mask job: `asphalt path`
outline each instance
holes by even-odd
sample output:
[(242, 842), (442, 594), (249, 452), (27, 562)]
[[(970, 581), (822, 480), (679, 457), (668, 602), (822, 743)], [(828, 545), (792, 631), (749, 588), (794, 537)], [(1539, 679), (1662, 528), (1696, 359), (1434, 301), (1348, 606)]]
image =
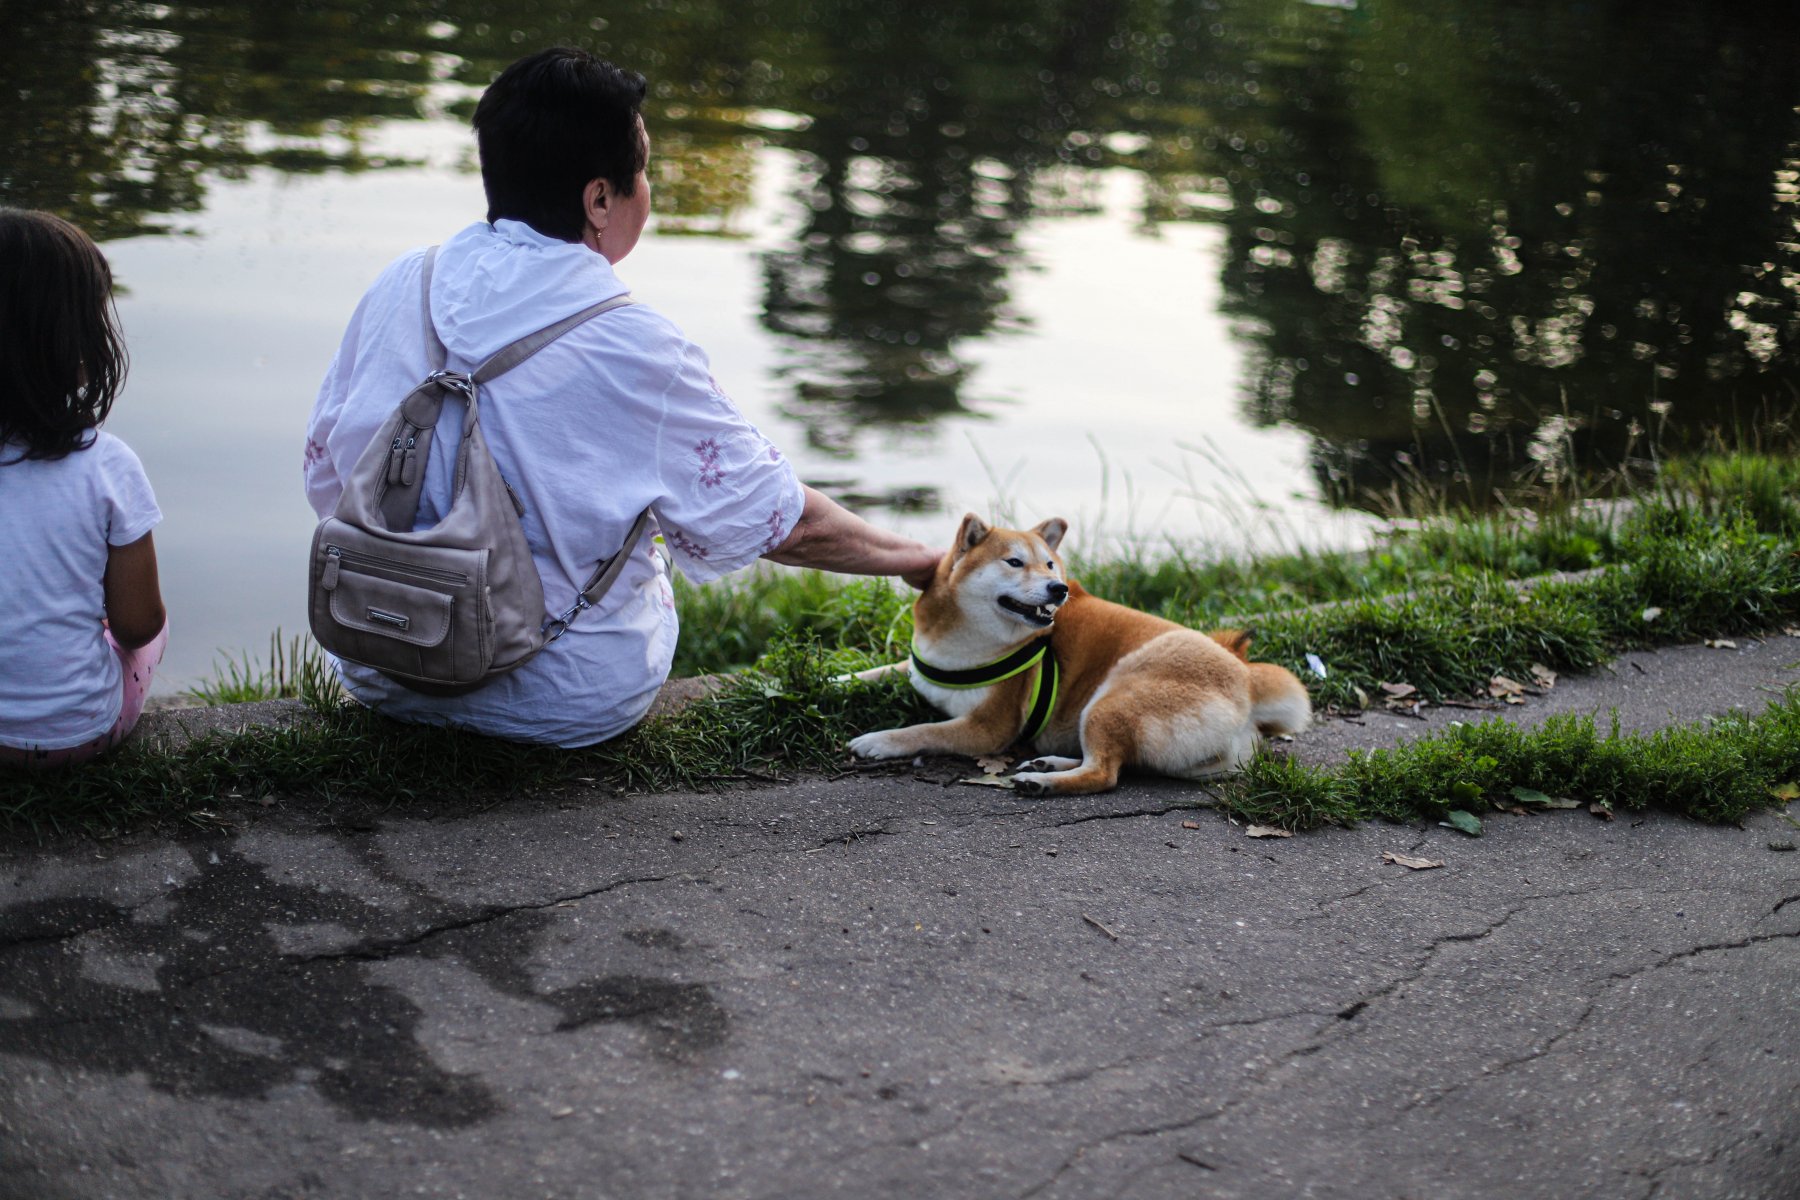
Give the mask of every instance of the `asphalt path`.
[[(972, 765), (946, 760), (745, 790), (621, 797), (602, 791), (500, 803), (482, 812), (326, 812), (284, 799), (218, 834), (9, 849), (0, 861), (0, 1197), (935, 1197), (1756, 1198), (1800, 1197), (1800, 852), (1800, 828), (1773, 811), (1735, 828), (1648, 814), (1604, 821), (1581, 811), (1491, 818), (1479, 840), (1435, 824), (1381, 825), (1264, 839), (1208, 809), (1193, 785), (1135, 779), (1106, 797), (1041, 801), (966, 783)], [(1800, 675), (1800, 640), (1645, 653), (1498, 708), (1508, 720), (1593, 711), (1637, 730), (1762, 705)], [(1487, 712), (1437, 708), (1324, 723), (1289, 748), (1320, 762)], [(1384, 854), (1444, 864), (1412, 870)]]

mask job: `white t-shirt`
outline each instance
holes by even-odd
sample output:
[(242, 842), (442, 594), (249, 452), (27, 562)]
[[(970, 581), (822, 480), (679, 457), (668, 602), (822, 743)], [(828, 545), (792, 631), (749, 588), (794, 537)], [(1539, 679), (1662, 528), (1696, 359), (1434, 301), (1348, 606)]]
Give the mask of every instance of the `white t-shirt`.
[[(805, 498), (791, 465), (716, 386), (704, 353), (654, 310), (639, 303), (595, 317), (481, 389), (481, 424), (497, 466), (527, 507), (523, 525), (551, 614), (568, 610), (599, 560), (617, 551), (639, 513), (649, 507), (677, 566), (699, 583), (749, 564), (787, 539)], [(494, 736), (573, 747), (608, 739), (642, 719), (669, 670), (678, 632), (673, 596), (651, 530), (640, 543), (610, 593), (528, 664), (462, 697), (431, 697), (414, 692), (369, 669), (339, 663), (346, 687), (362, 702), (405, 721), (463, 726)], [(504, 346), (585, 307), (627, 291), (605, 258), (583, 246), (546, 237), (521, 222), (473, 224), (442, 245), (434, 267), (431, 308), (451, 369), (470, 370)], [(334, 512), (345, 478), (392, 410), (429, 370), (420, 294), (423, 251), (412, 251), (389, 266), (359, 303), (321, 390), (309, 424), (304, 466), (308, 499), (321, 518)], [(421, 500), (418, 527), (434, 523), (450, 508), (451, 470), (461, 423), (447, 413), (437, 426)]]
[(118, 719), (123, 692), (119, 660), (104, 638), (104, 579), (109, 547), (136, 543), (163, 517), (139, 459), (121, 439), (99, 430), (90, 446), (55, 461), (19, 460), (20, 446), (0, 443), (0, 558), (7, 580), (0, 588), (0, 744), (16, 748), (60, 749), (80, 745), (106, 733)]

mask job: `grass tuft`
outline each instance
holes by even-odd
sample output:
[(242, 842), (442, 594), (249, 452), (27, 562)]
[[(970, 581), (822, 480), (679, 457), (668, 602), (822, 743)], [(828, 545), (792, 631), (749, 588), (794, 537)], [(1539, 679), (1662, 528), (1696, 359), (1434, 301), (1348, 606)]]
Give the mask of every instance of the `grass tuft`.
[(279, 628), (271, 636), (267, 665), (247, 653), (215, 663), (215, 677), (184, 690), (184, 695), (207, 706), (281, 699), (300, 698), (316, 709), (334, 708), (345, 700), (341, 685), (322, 650), (309, 636), (295, 636), (284, 640)]
[(1558, 716), (1531, 730), (1497, 719), (1463, 725), (1394, 748), (1352, 753), (1343, 767), (1307, 767), (1276, 756), (1260, 756), (1222, 789), (1222, 807), (1247, 819), (1297, 830), (1374, 819), (1398, 821), (1440, 818), (1454, 808), (1476, 812), (1517, 803), (1511, 789), (1523, 788), (1616, 811), (1635, 811), (1653, 806), (1709, 822), (1735, 821), (1775, 803), (1773, 789), (1800, 780), (1800, 697), (1791, 693), (1757, 717), (1739, 716), (1641, 734), (1620, 733), (1616, 722), (1603, 734), (1591, 716)]

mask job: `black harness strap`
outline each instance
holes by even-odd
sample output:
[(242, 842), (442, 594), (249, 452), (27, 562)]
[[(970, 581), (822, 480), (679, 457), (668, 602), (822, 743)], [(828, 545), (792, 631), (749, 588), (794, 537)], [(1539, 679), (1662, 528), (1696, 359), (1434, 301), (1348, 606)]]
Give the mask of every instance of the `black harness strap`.
[(911, 655), (912, 668), (922, 677), (940, 686), (952, 688), (968, 688), (984, 686), (1001, 681), (1019, 673), (1035, 664), (1038, 658), (1047, 652), (1051, 635), (1046, 635), (991, 663), (972, 668), (954, 670), (934, 667), (922, 660), (914, 649)]
[(1054, 711), (1058, 697), (1059, 671), (1057, 658), (1046, 641), (1046, 649), (1039, 676), (1034, 687), (1033, 703), (1020, 736), (1023, 741), (1035, 741), (1049, 721)]
[(988, 686), (1005, 680), (1036, 666), (1040, 668), (1031, 690), (1029, 712), (1019, 739), (1027, 741), (1035, 740), (1053, 715), (1058, 697), (1059, 670), (1056, 657), (1051, 647), (1051, 635), (1048, 633), (998, 660), (978, 667), (954, 670), (935, 667), (922, 660), (915, 649), (911, 653), (911, 669), (924, 679), (941, 687), (964, 689)]

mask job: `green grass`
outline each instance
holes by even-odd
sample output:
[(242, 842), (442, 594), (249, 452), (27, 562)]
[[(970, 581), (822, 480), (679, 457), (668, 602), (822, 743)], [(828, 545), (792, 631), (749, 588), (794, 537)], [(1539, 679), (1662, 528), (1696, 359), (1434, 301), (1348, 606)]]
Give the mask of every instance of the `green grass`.
[[(1800, 532), (1792, 507), (1800, 468), (1783, 460), (1702, 459), (1667, 473), (1663, 485), (1623, 510), (1578, 507), (1532, 519), (1434, 517), (1396, 532), (1372, 552), (1288, 554), (1254, 561), (1198, 561), (1178, 553), (1077, 564), (1075, 573), (1091, 591), (1202, 629), (1256, 614), (1254, 655), (1286, 665), (1309, 684), (1318, 705), (1359, 706), (1384, 683), (1409, 683), (1430, 700), (1479, 694), (1496, 673), (1528, 680), (1533, 663), (1567, 674), (1591, 669), (1619, 650), (1800, 624)], [(173, 752), (134, 746), (79, 771), (5, 779), (0, 825), (41, 833), (98, 831), (165, 819), (208, 820), (218, 797), (298, 794), (398, 805), (532, 793), (584, 779), (627, 790), (702, 785), (764, 773), (823, 770), (844, 763), (843, 744), (856, 733), (919, 719), (925, 710), (900, 680), (841, 686), (831, 676), (903, 656), (911, 632), (910, 591), (895, 583), (768, 569), (727, 587), (680, 588), (683, 634), (676, 674), (741, 671), (726, 691), (596, 749), (574, 752), (525, 747), (442, 730), (400, 725), (343, 703), (335, 680), (310, 642), (272, 638), (269, 661), (228, 660), (218, 680), (194, 693), (213, 702), (298, 695), (316, 710), (318, 722), (301, 728), (212, 735)], [(1262, 759), (1230, 793), (1247, 814), (1299, 827), (1327, 820), (1439, 812), (1454, 753), (1410, 749), (1405, 757), (1318, 773)], [(1561, 726), (1528, 735), (1502, 727), (1481, 736), (1564, 756), (1592, 753), (1632, 795), (1670, 795), (1669, 806), (1713, 820), (1755, 797), (1753, 784), (1726, 785), (1741, 766), (1724, 752), (1717, 728), (1663, 744), (1600, 738)], [(1523, 785), (1519, 754), (1479, 753), (1500, 765), (1461, 781), (1464, 791)], [(1597, 566), (1603, 573), (1516, 590), (1508, 579)], [(1662, 777), (1627, 771), (1621, 756), (1661, 765)], [(1323, 680), (1307, 670), (1309, 654), (1327, 666)]]
[[(1526, 593), (1505, 587), (1502, 577), (1471, 570), (1398, 601), (1360, 600), (1324, 609), (1276, 615), (1258, 623), (1255, 653), (1307, 677), (1318, 702), (1351, 705), (1384, 682), (1411, 684), (1432, 700), (1478, 693), (1495, 673), (1526, 680), (1533, 662), (1563, 673), (1590, 670), (1620, 649), (1768, 629), (1800, 619), (1800, 554), (1793, 540), (1760, 532), (1743, 513), (1712, 516), (1696, 505), (1646, 506), (1623, 523), (1607, 573), (1582, 579), (1542, 583)], [(1330, 674), (1322, 681), (1306, 676), (1306, 655), (1309, 651), (1324, 661)]]
[(674, 583), (682, 630), (672, 671), (675, 677), (728, 672), (751, 666), (780, 640), (797, 634), (815, 638), (827, 645), (856, 648), (887, 662), (905, 655), (911, 633), (912, 589), (885, 579), (848, 579), (819, 572), (762, 567), (724, 584), (698, 587), (677, 576)]
[(1643, 734), (1623, 734), (1615, 724), (1603, 734), (1592, 717), (1558, 716), (1529, 731), (1497, 719), (1462, 726), (1390, 749), (1351, 753), (1348, 763), (1336, 768), (1311, 767), (1265, 754), (1221, 788), (1221, 806), (1249, 820), (1295, 829), (1379, 819), (1400, 821), (1440, 818), (1455, 808), (1480, 814), (1492, 807), (1517, 803), (1511, 789), (1523, 788), (1620, 812), (1655, 807), (1710, 822), (1733, 821), (1779, 802), (1775, 790), (1800, 781), (1800, 697), (1788, 696), (1757, 717), (1737, 717)]
[(831, 676), (871, 665), (871, 657), (802, 638), (783, 642), (721, 692), (671, 718), (652, 721), (611, 742), (579, 752), (527, 746), (455, 731), (396, 723), (366, 710), (313, 695), (316, 721), (290, 728), (209, 734), (169, 752), (130, 741), (120, 751), (79, 769), (51, 773), (10, 772), (0, 802), (0, 826), (37, 836), (103, 832), (154, 821), (218, 822), (220, 804), (274, 795), (309, 795), (388, 807), (534, 793), (579, 781), (602, 781), (622, 791), (702, 786), (777, 770), (819, 770), (843, 761), (843, 742), (868, 729), (919, 719), (925, 710), (903, 681), (833, 683)]
[(1716, 513), (1729, 509), (1741, 509), (1762, 533), (1800, 534), (1800, 458), (1747, 454), (1711, 455), (1668, 463), (1662, 481), (1666, 495), (1677, 502), (1691, 497), (1704, 511)]

